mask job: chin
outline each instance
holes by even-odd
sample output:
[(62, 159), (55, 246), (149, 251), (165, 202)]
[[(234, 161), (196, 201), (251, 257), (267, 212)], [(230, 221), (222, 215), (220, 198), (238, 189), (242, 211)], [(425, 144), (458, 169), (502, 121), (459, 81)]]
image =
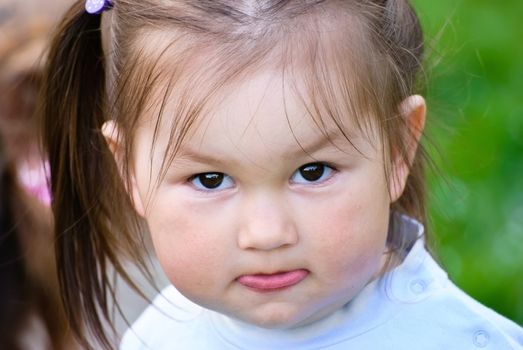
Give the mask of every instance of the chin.
[(276, 330), (281, 330), (294, 328), (298, 327), (307, 323), (306, 320), (297, 317), (295, 313), (290, 312), (280, 309), (276, 309), (274, 310), (266, 311), (260, 314), (255, 315), (251, 315), (243, 320), (245, 322), (261, 328)]
[(270, 319), (256, 320), (251, 320), (245, 321), (248, 323), (258, 327), (270, 330), (281, 330), (290, 329), (295, 327), (295, 323), (291, 322), (290, 323), (287, 319), (283, 319), (269, 318)]

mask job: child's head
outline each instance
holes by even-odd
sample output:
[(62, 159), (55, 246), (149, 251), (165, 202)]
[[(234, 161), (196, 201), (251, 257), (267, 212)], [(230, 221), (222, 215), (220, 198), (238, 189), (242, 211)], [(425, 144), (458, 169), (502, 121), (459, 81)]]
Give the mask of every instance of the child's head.
[[(115, 253), (124, 252), (138, 258), (137, 248), (146, 222), (161, 264), (170, 280), (181, 292), (201, 305), (264, 327), (289, 328), (316, 320), (346, 303), (385, 268), (390, 254), (408, 243), (389, 223), (391, 209), (424, 220), (422, 163), (416, 155), (425, 114), (423, 98), (413, 95), (422, 59), (422, 34), (416, 17), (406, 0), (356, 1), (193, 1), (115, 0), (113, 9), (101, 17), (83, 14), (80, 1), (71, 12), (52, 48), (43, 105), (46, 119), (46, 138), (51, 164), (54, 201), (62, 265), (74, 254), (78, 262), (60, 267), (68, 304), (84, 303), (76, 322), (95, 311), (95, 302), (104, 302), (102, 289), (109, 279), (104, 270), (107, 259), (125, 274)], [(270, 277), (258, 275), (286, 272)]]

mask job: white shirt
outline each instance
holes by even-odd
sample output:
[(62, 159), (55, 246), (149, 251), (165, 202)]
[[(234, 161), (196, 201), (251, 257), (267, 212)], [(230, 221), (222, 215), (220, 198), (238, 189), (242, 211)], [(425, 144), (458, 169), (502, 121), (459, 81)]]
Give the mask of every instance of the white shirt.
[[(172, 286), (167, 286), (126, 333), (120, 345), (120, 350), (210, 350), (244, 349), (249, 350), (299, 349), (308, 350), (316, 349), (337, 350), (347, 349), (366, 350), (382, 349), (389, 350), (464, 350), (468, 349), (523, 350), (523, 328), (474, 300), (454, 285), (424, 247), (424, 241), (421, 237), (409, 251), (402, 264), (367, 286), (350, 302), (332, 314), (312, 324), (291, 330), (269, 330), (250, 325), (196, 305), (183, 296)], [(415, 232), (420, 238), (423, 234), (423, 227), (412, 219), (404, 219), (407, 229)]]

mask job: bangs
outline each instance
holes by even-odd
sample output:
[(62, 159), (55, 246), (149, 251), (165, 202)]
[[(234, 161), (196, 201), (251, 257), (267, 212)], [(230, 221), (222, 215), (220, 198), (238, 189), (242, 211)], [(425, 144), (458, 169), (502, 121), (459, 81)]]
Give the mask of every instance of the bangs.
[[(377, 78), (382, 76), (382, 71), (373, 56), (368, 54), (368, 30), (363, 22), (355, 17), (348, 20), (348, 14), (343, 14), (344, 19), (328, 16), (296, 19), (287, 23), (278, 23), (265, 30), (254, 33), (233, 33), (225, 38), (214, 33), (203, 33), (149, 31), (140, 37), (124, 69), (117, 69), (129, 74), (114, 80), (122, 83), (113, 90), (121, 93), (114, 95), (115, 119), (123, 130), (126, 171), (128, 176), (134, 151), (133, 136), (141, 123), (154, 123), (154, 133), (150, 147), (152, 151), (159, 147), (163, 156), (160, 173), (150, 177), (158, 185), (164, 177), (181, 146), (212, 112), (239, 83), (249, 80), (253, 75), (262, 70), (271, 70), (280, 74), (283, 91), (292, 93), (301, 103), (314, 124), (325, 137), (329, 138), (328, 129), (338, 131), (353, 145), (350, 138), (355, 132), (382, 145), (386, 143), (379, 118), (384, 114), (385, 88)], [(157, 145), (159, 133), (168, 133), (167, 145)], [(127, 101), (123, 100), (122, 96), (133, 96)], [(288, 115), (289, 128), (293, 129)]]

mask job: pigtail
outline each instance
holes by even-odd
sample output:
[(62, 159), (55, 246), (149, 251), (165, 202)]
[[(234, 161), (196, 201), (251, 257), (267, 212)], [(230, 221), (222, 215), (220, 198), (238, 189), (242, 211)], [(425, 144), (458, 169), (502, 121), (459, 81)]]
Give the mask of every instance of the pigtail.
[(119, 261), (122, 252), (128, 253), (144, 267), (143, 259), (137, 251), (138, 244), (130, 237), (142, 224), (137, 215), (130, 215), (133, 211), (129, 201), (120, 202), (122, 198), (127, 198), (123, 185), (115, 180), (119, 178), (116, 166), (100, 130), (105, 120), (106, 92), (104, 58), (100, 34), (101, 15), (88, 15), (84, 9), (84, 1), (77, 1), (66, 15), (51, 45), (41, 93), (41, 111), (43, 119), (43, 141), (48, 154), (51, 171), (52, 207), (55, 218), (56, 254), (58, 275), (66, 312), (72, 328), (85, 348), (92, 348), (87, 340), (92, 337), (104, 348), (112, 348), (111, 342), (105, 332), (111, 325), (111, 306), (118, 308), (111, 283), (113, 277), (107, 268), (111, 266), (138, 292)]

